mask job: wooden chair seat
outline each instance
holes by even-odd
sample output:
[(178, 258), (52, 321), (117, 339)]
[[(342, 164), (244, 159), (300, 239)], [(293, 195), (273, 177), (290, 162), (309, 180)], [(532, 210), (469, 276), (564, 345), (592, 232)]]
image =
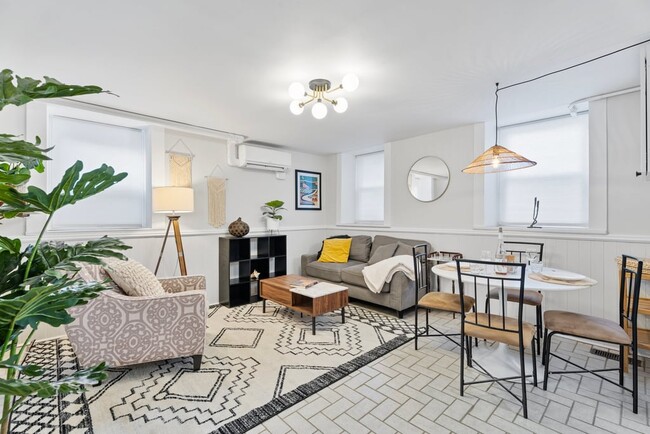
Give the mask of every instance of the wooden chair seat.
[[(540, 292), (532, 290), (523, 290), (523, 304), (533, 306), (542, 306), (543, 296)], [(507, 301), (512, 302), (519, 302), (519, 291), (515, 289), (506, 289), (507, 293)], [(492, 288), (490, 291), (489, 298), (492, 299), (499, 299), (499, 288)]]
[[(461, 306), (460, 295), (456, 294), (440, 292), (431, 292), (424, 295), (418, 302), (418, 307), (429, 309), (433, 309), (456, 313), (461, 313)], [(475, 304), (474, 298), (469, 296), (464, 296), (464, 303), (465, 311), (469, 312)]]
[(561, 311), (546, 311), (544, 315), (545, 328), (555, 332), (606, 342), (622, 345), (631, 345), (631, 338), (620, 325), (610, 320), (571, 312)]
[[(515, 346), (519, 346), (518, 324), (516, 318), (505, 317), (505, 330), (501, 330), (492, 328), (487, 328), (488, 324), (495, 326), (502, 327), (504, 318), (503, 316), (481, 313), (471, 313), (466, 314), (465, 331), (466, 335), (474, 337), (503, 343)], [(524, 348), (530, 347), (533, 338), (535, 334), (535, 326), (526, 322), (522, 322), (523, 342)]]

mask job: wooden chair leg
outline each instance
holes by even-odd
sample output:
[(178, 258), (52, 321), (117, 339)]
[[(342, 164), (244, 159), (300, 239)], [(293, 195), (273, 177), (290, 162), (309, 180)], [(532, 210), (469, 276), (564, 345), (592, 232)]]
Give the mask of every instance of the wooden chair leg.
[(202, 357), (203, 355), (201, 354), (199, 355), (194, 355), (192, 356), (193, 362), (193, 370), (195, 371), (199, 371), (201, 368)]

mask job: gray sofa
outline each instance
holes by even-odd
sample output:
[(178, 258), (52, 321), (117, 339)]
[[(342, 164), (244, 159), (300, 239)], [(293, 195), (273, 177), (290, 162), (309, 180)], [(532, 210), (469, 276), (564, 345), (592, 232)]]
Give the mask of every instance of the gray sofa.
[(375, 236), (374, 240), (368, 235), (353, 236), (349, 259), (347, 263), (330, 263), (318, 262), (318, 253), (301, 255), (301, 275), (317, 279), (343, 285), (349, 288), (350, 297), (386, 307), (395, 310), (398, 317), (402, 318), (404, 310), (413, 307), (415, 303), (415, 286), (413, 281), (409, 280), (403, 272), (399, 272), (393, 276), (391, 282), (385, 284), (381, 293), (374, 293), (367, 288), (361, 271), (382, 246), (386, 246), (379, 253), (378, 257), (384, 252), (391, 249), (393, 244), (397, 246), (393, 256), (403, 254), (412, 255), (412, 246), (420, 244), (426, 244), (430, 247), (429, 243), (420, 240), (404, 239), (380, 235)]

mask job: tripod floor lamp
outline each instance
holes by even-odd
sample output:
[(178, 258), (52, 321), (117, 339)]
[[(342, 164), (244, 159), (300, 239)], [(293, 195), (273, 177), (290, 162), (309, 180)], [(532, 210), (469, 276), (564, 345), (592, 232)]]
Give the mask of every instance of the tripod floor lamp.
[(194, 206), (194, 202), (193, 189), (184, 187), (159, 187), (153, 189), (152, 201), (153, 203), (153, 212), (158, 213), (166, 213), (169, 220), (158, 260), (154, 274), (157, 274), (165, 248), (171, 226), (173, 226), (180, 271), (182, 276), (187, 275), (187, 271), (183, 248), (179, 222), (180, 216), (177, 214), (184, 213), (193, 212)]

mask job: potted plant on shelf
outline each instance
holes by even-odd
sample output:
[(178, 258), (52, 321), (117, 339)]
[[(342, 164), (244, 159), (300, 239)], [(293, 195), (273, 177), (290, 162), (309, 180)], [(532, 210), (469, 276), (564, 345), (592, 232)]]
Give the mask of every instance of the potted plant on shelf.
[[(77, 161), (67, 170), (60, 182), (48, 193), (34, 185), (29, 185), (25, 191), (19, 191), (18, 186), (29, 181), (33, 172), (43, 172), (49, 149), (41, 147), (39, 137), (32, 143), (10, 134), (0, 134), (0, 219), (9, 219), (36, 213), (46, 214), (47, 219), (33, 245), (23, 246), (20, 239), (0, 236), (0, 433), (5, 434), (10, 430), (9, 423), (12, 412), (31, 396), (43, 398), (85, 391), (85, 386), (95, 384), (107, 378), (105, 363), (71, 373), (48, 372), (37, 364), (25, 363), (23, 356), (39, 324), (44, 323), (54, 327), (74, 322), (67, 309), (89, 302), (107, 288), (103, 282), (85, 283), (78, 278), (79, 262), (102, 264), (105, 257), (125, 258), (119, 251), (130, 248), (117, 239), (105, 237), (75, 245), (43, 241), (43, 236), (53, 215), (60, 209), (101, 192), (127, 177), (126, 173), (115, 174), (114, 169), (106, 165), (84, 173), (82, 161)], [(44, 81), (23, 77), (14, 77), (13, 72), (7, 69), (0, 71), (0, 111), (7, 105), (21, 106), (35, 99), (64, 97), (105, 92), (98, 86), (66, 85), (46, 76)]]
[(278, 232), (279, 230), (280, 221), (283, 219), (283, 216), (279, 214), (279, 211), (286, 210), (283, 206), (285, 201), (277, 200), (273, 200), (264, 204), (263, 208), (263, 216), (266, 217), (266, 222), (267, 230), (271, 232)]

